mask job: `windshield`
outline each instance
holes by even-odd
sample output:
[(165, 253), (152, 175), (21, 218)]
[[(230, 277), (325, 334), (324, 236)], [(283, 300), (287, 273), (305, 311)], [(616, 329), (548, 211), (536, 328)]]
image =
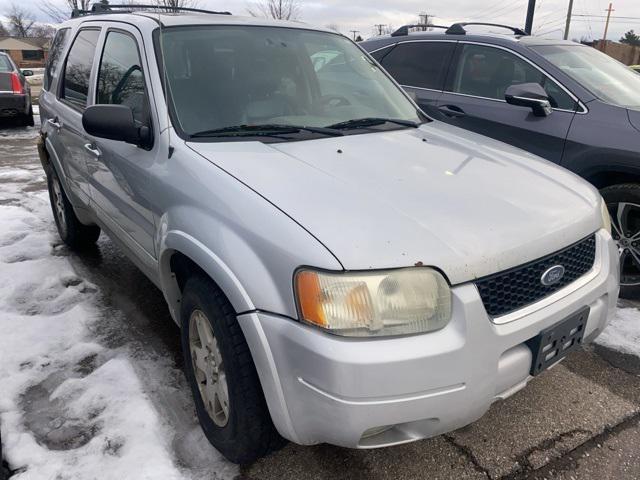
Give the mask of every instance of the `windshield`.
[(557, 45), (555, 46), (536, 46), (530, 47), (586, 88), (597, 97), (605, 102), (627, 108), (640, 109), (640, 76), (621, 63), (601, 52), (591, 47), (579, 45)]
[[(306, 30), (276, 27), (238, 26), (190, 26), (163, 29), (161, 34), (169, 94), (172, 102), (172, 114), (179, 129), (190, 136), (209, 136), (236, 134), (251, 135), (256, 132), (255, 126), (271, 126), (278, 130), (279, 140), (288, 139), (286, 127), (312, 127), (298, 132), (307, 135), (322, 135), (322, 131), (310, 129), (339, 125), (343, 128), (353, 128), (352, 134), (375, 129), (407, 128), (402, 122), (419, 123), (424, 120), (413, 105), (385, 74), (354, 44), (340, 35)], [(370, 122), (342, 125), (346, 121), (376, 118)]]

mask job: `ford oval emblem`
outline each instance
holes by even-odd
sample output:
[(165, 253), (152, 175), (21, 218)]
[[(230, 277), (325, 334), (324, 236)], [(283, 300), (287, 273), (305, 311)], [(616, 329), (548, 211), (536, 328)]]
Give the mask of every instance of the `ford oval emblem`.
[(545, 271), (541, 277), (541, 283), (546, 286), (549, 286), (555, 284), (561, 280), (565, 274), (565, 270), (564, 266), (560, 265), (555, 265)]

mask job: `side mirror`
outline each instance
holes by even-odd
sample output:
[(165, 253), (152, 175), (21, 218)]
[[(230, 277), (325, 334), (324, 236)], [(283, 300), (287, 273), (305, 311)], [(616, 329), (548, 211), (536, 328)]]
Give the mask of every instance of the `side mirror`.
[(34, 74), (35, 73), (31, 70), (22, 70), (22, 75), (25, 77), (33, 76)]
[(535, 116), (544, 117), (549, 116), (552, 112), (552, 107), (550, 103), (549, 98), (545, 90), (538, 83), (526, 83), (509, 86), (505, 93), (505, 98), (506, 102), (512, 105), (522, 106), (531, 108)]
[(82, 122), (84, 128), (87, 133), (96, 137), (125, 142), (145, 148), (150, 146), (152, 142), (150, 127), (136, 125), (134, 118), (132, 109), (128, 106), (122, 105), (94, 105), (87, 108), (83, 113)]

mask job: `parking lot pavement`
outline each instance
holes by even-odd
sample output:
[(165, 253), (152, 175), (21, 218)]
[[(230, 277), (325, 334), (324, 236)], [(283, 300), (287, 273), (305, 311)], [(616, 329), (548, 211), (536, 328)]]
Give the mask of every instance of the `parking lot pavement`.
[[(181, 358), (177, 328), (172, 321), (160, 293), (104, 235), (96, 250), (79, 256), (67, 251), (57, 243), (29, 247), (40, 255), (65, 258), (66, 266), (85, 283), (100, 314), (87, 327), (98, 354), (65, 370), (59, 365), (41, 367), (63, 369), (44, 376), (40, 397), (37, 390), (24, 391), (21, 402), (31, 405), (11, 414), (11, 421), (21, 425), (24, 435), (31, 435), (40, 443), (38, 448), (69, 449), (69, 445), (56, 442), (50, 427), (43, 432), (42, 420), (65, 414), (60, 405), (47, 401), (47, 386), (62, 376), (90, 377), (112, 359), (129, 362), (140, 386), (139, 398), (150, 404), (164, 424), (162, 442), (174, 467), (176, 478), (200, 478), (257, 480), (428, 479), (522, 478), (543, 479), (603, 478), (640, 479), (640, 358), (597, 345), (573, 354), (550, 371), (534, 379), (526, 388), (509, 399), (497, 403), (477, 423), (447, 435), (402, 446), (377, 450), (349, 450), (325, 445), (302, 447), (291, 444), (266, 458), (240, 469), (224, 461), (205, 441), (196, 422), (186, 383), (180, 372)], [(26, 211), (43, 216), (39, 221), (47, 231), (52, 231), (50, 213), (45, 214), (41, 204), (45, 202), (43, 174), (38, 170), (34, 129), (0, 130), (0, 214), (2, 206), (24, 206), (27, 198), (33, 198)], [(106, 455), (95, 457), (97, 469), (125, 461), (129, 437), (124, 432), (119, 440), (125, 447), (105, 447)], [(18, 450), (9, 448), (9, 461), (21, 460), (19, 478), (39, 478), (27, 452), (12, 456)], [(19, 440), (10, 434), (3, 414), (2, 441), (12, 447)], [(71, 456), (63, 478), (82, 478)], [(14, 237), (9, 248), (15, 249), (30, 238)], [(25, 263), (30, 258), (16, 251), (12, 261)], [(67, 283), (85, 296), (76, 280)], [(623, 303), (629, 313), (637, 304)], [(0, 402), (0, 415), (8, 404)], [(118, 480), (127, 479), (126, 469)]]

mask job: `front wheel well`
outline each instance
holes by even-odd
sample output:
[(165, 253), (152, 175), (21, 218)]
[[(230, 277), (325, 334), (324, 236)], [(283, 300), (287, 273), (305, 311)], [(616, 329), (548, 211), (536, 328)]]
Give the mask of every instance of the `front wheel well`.
[(640, 174), (635, 174), (626, 172), (612, 171), (602, 171), (591, 174), (583, 177), (597, 188), (600, 189), (614, 185), (633, 183), (640, 183)]
[(181, 293), (184, 291), (185, 284), (189, 278), (195, 274), (199, 274), (204, 275), (209, 278), (215, 283), (215, 280), (210, 278), (210, 276), (190, 258), (180, 252), (176, 251), (171, 255), (169, 263), (171, 272), (175, 277), (176, 282)]

